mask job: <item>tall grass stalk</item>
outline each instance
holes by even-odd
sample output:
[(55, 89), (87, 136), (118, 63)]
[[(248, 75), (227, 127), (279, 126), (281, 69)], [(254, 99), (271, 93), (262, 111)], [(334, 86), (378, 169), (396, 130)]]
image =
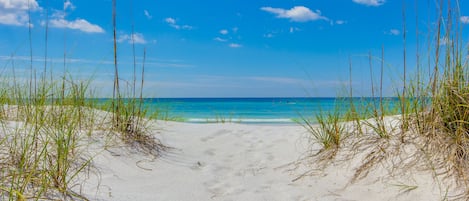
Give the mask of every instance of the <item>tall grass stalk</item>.
[(352, 61), (349, 55), (349, 101), (350, 99), (349, 106), (349, 112), (347, 115), (347, 120), (352, 121), (354, 122), (356, 127), (355, 130), (356, 131), (361, 134), (362, 134), (363, 131), (362, 126), (361, 119), (358, 112), (354, 101), (355, 99), (353, 93), (353, 83), (352, 78), (353, 80), (352, 73)]
[(29, 100), (32, 100), (32, 96), (33, 92), (32, 93), (33, 86), (32, 81), (33, 83), (33, 71), (34, 73), (33, 66), (33, 56), (32, 37), (32, 32), (31, 9), (31, 5), (30, 0), (28, 0), (28, 37), (29, 41), (30, 59), (30, 67), (29, 90), (29, 97), (28, 95)]
[(146, 48), (144, 48), (143, 53), (143, 59), (142, 66), (141, 79), (140, 92), (138, 106), (137, 120), (136, 125), (140, 125), (142, 118), (142, 114), (141, 114), (143, 109), (142, 106), (143, 102), (144, 102), (143, 98), (143, 94), (144, 78), (145, 71), (146, 53)]
[(403, 39), (403, 76), (402, 80), (403, 84), (401, 99), (401, 116), (402, 120), (401, 127), (401, 142), (404, 142), (405, 137), (404, 136), (405, 133), (408, 128), (407, 113), (407, 102), (406, 98), (407, 84), (407, 46), (406, 48), (407, 42), (407, 29), (406, 22), (407, 24), (406, 17), (406, 1), (402, 0), (402, 13), (403, 29), (402, 33)]

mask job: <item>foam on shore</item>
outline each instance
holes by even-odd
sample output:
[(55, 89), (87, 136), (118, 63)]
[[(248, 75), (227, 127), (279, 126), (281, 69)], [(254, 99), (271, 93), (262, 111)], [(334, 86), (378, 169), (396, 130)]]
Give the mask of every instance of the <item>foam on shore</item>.
[(205, 118), (191, 118), (186, 121), (189, 123), (208, 123), (227, 122), (238, 123), (242, 123), (257, 124), (255, 123), (263, 124), (267, 124), (271, 123), (273, 124), (278, 123), (280, 124), (285, 123), (283, 124), (290, 123), (296, 123), (291, 119), (284, 118), (272, 119), (264, 119), (240, 118), (229, 118), (223, 119), (209, 118), (203, 119)]

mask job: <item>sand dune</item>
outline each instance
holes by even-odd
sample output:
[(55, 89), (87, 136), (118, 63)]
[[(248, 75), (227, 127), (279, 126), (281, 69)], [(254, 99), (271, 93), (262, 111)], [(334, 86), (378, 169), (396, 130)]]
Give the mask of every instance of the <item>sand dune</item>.
[[(357, 163), (356, 159), (346, 162), (333, 162), (324, 170), (319, 169), (315, 170), (305, 161), (294, 166), (290, 164), (311, 153), (306, 131), (299, 125), (257, 125), (235, 124), (193, 124), (168, 122), (170, 123), (158, 123), (155, 133), (162, 142), (172, 148), (156, 159), (125, 149), (117, 147), (107, 149), (96, 156), (93, 164), (100, 170), (99, 174), (92, 174), (81, 190), (92, 200), (238, 200), (441, 200), (445, 194), (429, 172), (413, 172), (409, 170), (408, 174), (390, 176), (385, 164), (374, 170), (365, 178), (350, 184)], [(311, 172), (307, 176), (294, 180), (307, 171)]]

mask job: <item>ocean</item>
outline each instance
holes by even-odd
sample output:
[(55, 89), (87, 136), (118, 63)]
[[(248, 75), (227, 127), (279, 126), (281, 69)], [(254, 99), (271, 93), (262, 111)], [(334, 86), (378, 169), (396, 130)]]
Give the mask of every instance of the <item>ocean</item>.
[[(347, 98), (148, 98), (144, 100), (144, 104), (150, 113), (158, 111), (159, 115), (171, 119), (176, 119), (180, 121), (195, 123), (230, 122), (258, 124), (262, 123), (267, 124), (291, 124), (304, 117), (309, 118), (314, 120), (315, 115), (321, 112), (327, 112), (337, 110), (342, 113), (349, 109), (351, 99)], [(373, 102), (376, 104), (379, 100), (378, 98), (352, 98), (353, 102), (357, 105), (364, 105)], [(391, 107), (395, 106), (397, 102), (397, 98), (386, 98), (385, 100), (387, 107)]]

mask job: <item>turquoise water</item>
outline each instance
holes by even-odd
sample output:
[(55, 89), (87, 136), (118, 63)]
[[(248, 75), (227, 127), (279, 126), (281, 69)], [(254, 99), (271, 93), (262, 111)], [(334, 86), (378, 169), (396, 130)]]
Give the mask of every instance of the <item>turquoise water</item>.
[[(151, 111), (160, 111), (161, 115), (182, 120), (188, 122), (200, 123), (215, 122), (224, 122), (257, 123), (293, 123), (301, 117), (313, 117), (318, 113), (322, 111), (332, 111), (338, 108), (340, 112), (345, 112), (348, 108), (350, 104), (350, 99), (325, 98), (152, 98), (150, 99), (145, 99), (145, 106)], [(353, 98), (352, 100), (358, 105), (363, 105), (363, 103), (377, 102), (380, 99), (374, 98)], [(391, 107), (398, 100), (394, 98), (387, 98), (386, 101), (391, 103)]]

